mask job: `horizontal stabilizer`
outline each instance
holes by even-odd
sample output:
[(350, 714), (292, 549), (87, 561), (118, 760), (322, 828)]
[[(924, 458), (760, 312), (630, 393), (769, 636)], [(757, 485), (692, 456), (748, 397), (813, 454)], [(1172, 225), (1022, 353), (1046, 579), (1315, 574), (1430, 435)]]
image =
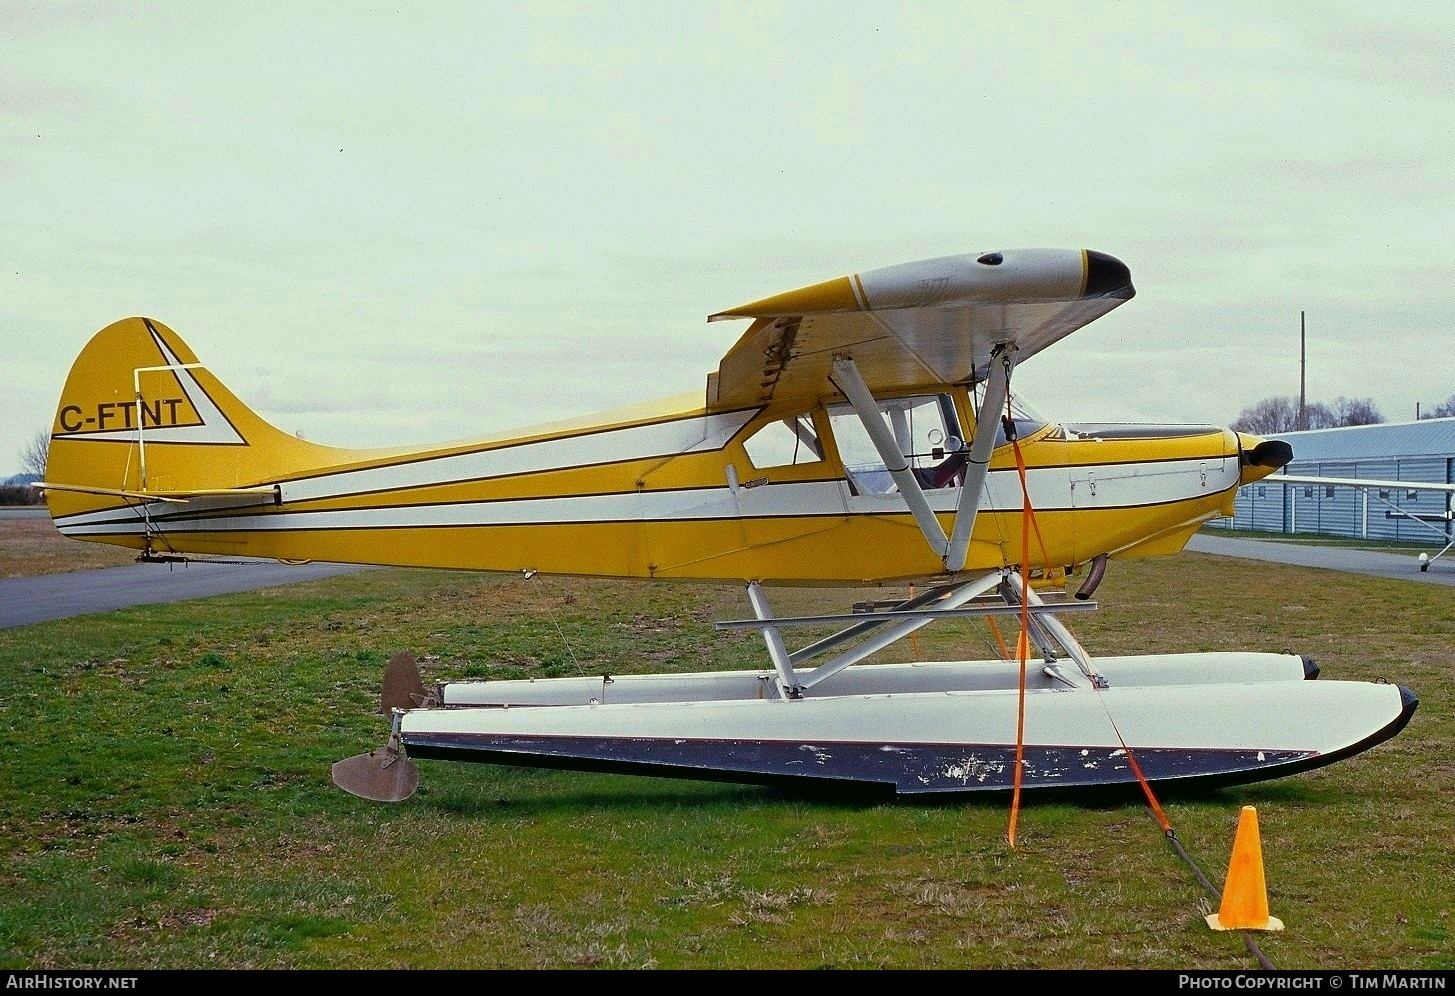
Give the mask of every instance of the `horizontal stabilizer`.
[(256, 497), (281, 504), (281, 488), (276, 485), (245, 488), (229, 488), (163, 491), (110, 489), (88, 486), (55, 484), (47, 482), (37, 482), (34, 487), (42, 491), (59, 491), (117, 497), (147, 501), (156, 501), (183, 504), (194, 498), (217, 497)]

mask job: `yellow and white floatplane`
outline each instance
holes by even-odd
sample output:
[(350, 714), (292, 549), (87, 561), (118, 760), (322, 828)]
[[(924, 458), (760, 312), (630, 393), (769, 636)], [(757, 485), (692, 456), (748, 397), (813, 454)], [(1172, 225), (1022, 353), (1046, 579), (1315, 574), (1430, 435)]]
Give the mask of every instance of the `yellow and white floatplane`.
[[(1098, 658), (1078, 642), (1064, 620), (1087, 610), (1109, 560), (1176, 553), (1205, 521), (1232, 513), (1235, 490), (1288, 464), (1291, 446), (1211, 426), (1063, 424), (1038, 416), (1010, 387), (1017, 365), (1134, 297), (1127, 265), (1091, 250), (1027, 249), (950, 256), (872, 270), (772, 296), (709, 317), (750, 323), (699, 393), (575, 421), (420, 449), (355, 451), (321, 446), (275, 429), (238, 400), (166, 325), (128, 317), (98, 332), (76, 359), (57, 406), (44, 494), (63, 535), (138, 549), (141, 560), (228, 556), (743, 585), (752, 617), (717, 624), (761, 633), (766, 654), (736, 671), (424, 684), (408, 653), (391, 662), (381, 703), (394, 722), (387, 745), (334, 765), (335, 783), (364, 797), (398, 802), (414, 792), (419, 757), (751, 782), (865, 784), (905, 794), (1259, 781), (1328, 764), (1394, 737), (1415, 711), (1415, 694), (1398, 684), (1320, 679), (1309, 659), (1292, 653), (1178, 653)], [(1018, 632), (1000, 659), (875, 664), (874, 655), (938, 619), (997, 618)], [(829, 615), (779, 618), (769, 604), (774, 587), (909, 585), (914, 596)], [(790, 650), (794, 629), (828, 625), (838, 632)]]

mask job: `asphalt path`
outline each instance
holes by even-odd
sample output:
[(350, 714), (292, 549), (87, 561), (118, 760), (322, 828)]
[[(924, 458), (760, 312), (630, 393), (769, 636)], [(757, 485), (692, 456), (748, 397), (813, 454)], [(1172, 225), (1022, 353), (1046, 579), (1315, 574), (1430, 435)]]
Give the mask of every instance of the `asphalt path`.
[(240, 563), (194, 562), (183, 564), (148, 563), (49, 575), (0, 580), (0, 629), (107, 611), (136, 605), (168, 603), (313, 580), (366, 569), (356, 565), (315, 563), (291, 566), (271, 561), (251, 560)]
[[(1427, 571), (1421, 572), (1415, 555), (1372, 551), (1340, 546), (1321, 546), (1300, 542), (1268, 541), (1216, 536), (1200, 532), (1190, 540), (1185, 549), (1189, 551), (1252, 559), (1289, 565), (1320, 568), (1351, 573), (1455, 587), (1455, 549), (1434, 561)], [(1439, 546), (1428, 551), (1431, 556), (1438, 552)]]

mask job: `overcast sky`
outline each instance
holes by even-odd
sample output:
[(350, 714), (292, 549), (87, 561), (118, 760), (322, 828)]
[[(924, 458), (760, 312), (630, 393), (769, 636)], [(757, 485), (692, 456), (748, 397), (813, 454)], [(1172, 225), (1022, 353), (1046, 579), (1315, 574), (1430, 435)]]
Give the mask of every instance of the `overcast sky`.
[(20, 448), (51, 422), (68, 366), (90, 336), (114, 320), (139, 313), (169, 324), (237, 394), (281, 428), (323, 443), (369, 446), (452, 440), (702, 387), (746, 323), (705, 323), (708, 313), (819, 280), (929, 256), (1032, 246), (1091, 247), (1129, 264), (1137, 298), (1025, 364), (1017, 384), (1044, 413), (1080, 420), (1227, 422), (1260, 397), (1298, 393), (1300, 311), (1306, 312), (1309, 400), (1370, 396), (1392, 422), (1455, 395), (1455, 19), (1437, 3), (722, 3), (73, 3), (0, 0), (0, 385), (0, 477), (19, 468)]

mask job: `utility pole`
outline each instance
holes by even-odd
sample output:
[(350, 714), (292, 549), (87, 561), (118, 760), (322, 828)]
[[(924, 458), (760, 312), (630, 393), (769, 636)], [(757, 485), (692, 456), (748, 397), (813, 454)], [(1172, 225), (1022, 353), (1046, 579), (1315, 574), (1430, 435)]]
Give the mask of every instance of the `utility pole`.
[(1306, 408), (1306, 350), (1305, 313), (1301, 309), (1300, 316), (1300, 384), (1299, 401), (1296, 419), (1296, 429), (1300, 431), (1307, 429)]

